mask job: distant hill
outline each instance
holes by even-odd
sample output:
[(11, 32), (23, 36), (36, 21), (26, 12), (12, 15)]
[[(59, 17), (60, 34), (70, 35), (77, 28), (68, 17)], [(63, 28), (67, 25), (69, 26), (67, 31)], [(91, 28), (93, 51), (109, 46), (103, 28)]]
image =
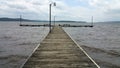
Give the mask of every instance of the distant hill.
[(96, 22), (99, 23), (120, 23), (120, 21), (106, 21), (104, 22)]
[(58, 22), (71, 22), (82, 23), (88, 23), (85, 21), (55, 21)]
[(120, 21), (109, 21), (106, 23), (120, 23)]
[[(20, 18), (0, 18), (0, 21), (20, 21)], [(21, 21), (39, 21), (37, 20), (33, 20), (25, 19), (21, 19)]]
[(16, 18), (0, 18), (0, 21), (18, 21), (20, 19)]
[[(20, 18), (0, 18), (0, 21), (20, 21)], [(49, 21), (43, 20), (35, 20), (23, 19), (22, 17), (21, 21), (25, 21), (34, 22), (47, 22)], [(87, 23), (84, 21), (66, 21), (68, 20), (63, 21), (59, 20), (61, 21), (55, 21), (58, 22), (70, 22), (83, 23)]]

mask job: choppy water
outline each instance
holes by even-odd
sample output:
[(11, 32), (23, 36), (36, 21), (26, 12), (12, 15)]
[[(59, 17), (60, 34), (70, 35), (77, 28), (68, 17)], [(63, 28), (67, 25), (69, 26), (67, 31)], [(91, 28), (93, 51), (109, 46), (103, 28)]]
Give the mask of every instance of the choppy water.
[(66, 32), (68, 32), (79, 45), (83, 47), (87, 52), (101, 67), (102, 68), (120, 68), (120, 24), (118, 23), (111, 24), (113, 23), (109, 24), (94, 24), (96, 25), (92, 28), (79, 27), (73, 28), (69, 27), (71, 28), (64, 28)]
[[(74, 27), (64, 28), (66, 32), (68, 32), (77, 43), (84, 48), (87, 52), (101, 67), (102, 68), (120, 68), (120, 24), (94, 24), (96, 25), (92, 28), (78, 27)], [(47, 34), (49, 29), (46, 27), (21, 27), (20, 28), (19, 23), (15, 22), (0, 22), (0, 68), (19, 68), (25, 61), (25, 60), (31, 53), (34, 49), (44, 38)], [(39, 23), (34, 23), (30, 22), (33, 24), (37, 24)], [(27, 21), (26, 23), (28, 23)]]
[(27, 58), (38, 44), (42, 41), (47, 34), (48, 32), (48, 28), (44, 27), (20, 27), (18, 23), (16, 22), (0, 22), (0, 68), (20, 68), (20, 66), (25, 62), (25, 58), (26, 60)]

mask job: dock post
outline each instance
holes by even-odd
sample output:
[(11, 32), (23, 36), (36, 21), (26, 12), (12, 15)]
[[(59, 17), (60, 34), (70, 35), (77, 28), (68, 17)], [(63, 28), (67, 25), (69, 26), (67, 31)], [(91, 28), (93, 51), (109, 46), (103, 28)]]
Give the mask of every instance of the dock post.
[(20, 24), (19, 24), (21, 27), (21, 22), (22, 16), (20, 14), (20, 20), (19, 18)]

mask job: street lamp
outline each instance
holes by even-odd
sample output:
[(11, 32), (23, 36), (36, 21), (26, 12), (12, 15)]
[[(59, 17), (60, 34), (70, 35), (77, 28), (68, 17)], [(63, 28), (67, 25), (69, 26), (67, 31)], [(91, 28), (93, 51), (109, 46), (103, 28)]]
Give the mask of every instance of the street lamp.
[(55, 17), (57, 16), (54, 16), (54, 27), (55, 25)]
[(52, 4), (54, 6), (56, 6), (56, 4), (57, 3), (53, 2), (49, 4), (49, 24), (50, 34), (51, 32), (51, 8)]

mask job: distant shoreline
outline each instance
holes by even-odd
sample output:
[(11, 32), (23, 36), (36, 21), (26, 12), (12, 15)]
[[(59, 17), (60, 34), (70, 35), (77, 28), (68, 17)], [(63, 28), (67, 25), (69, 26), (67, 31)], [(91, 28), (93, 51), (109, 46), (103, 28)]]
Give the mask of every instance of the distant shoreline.
[[(20, 21), (20, 18), (0, 18), (0, 22), (1, 21), (5, 22), (3, 21), (7, 22), (6, 21), (12, 22), (13, 21), (18, 21), (16, 22)], [(78, 21), (66, 20), (59, 20), (54, 22), (58, 22), (62, 22), (60, 23), (64, 22), (68, 23), (66, 22), (71, 23), (69, 22), (73, 23), (71, 22), (80, 23), (89, 23), (91, 22), (82, 21)], [(25, 19), (21, 18), (21, 21), (24, 22), (50, 22), (46, 20), (35, 20)], [(101, 22), (93, 22), (96, 23), (120, 23), (120, 21), (103, 21)], [(51, 21), (53, 22), (55, 21)]]
[[(20, 18), (0, 18), (0, 21), (20, 21)], [(50, 21), (42, 20), (35, 20), (23, 19), (22, 17), (21, 21), (30, 22), (48, 22)], [(55, 21), (58, 22), (70, 22), (83, 23), (88, 23), (85, 21), (71, 21), (65, 20), (61, 20), (59, 21)], [(53, 21), (52, 20), (52, 22), (53, 22)]]

